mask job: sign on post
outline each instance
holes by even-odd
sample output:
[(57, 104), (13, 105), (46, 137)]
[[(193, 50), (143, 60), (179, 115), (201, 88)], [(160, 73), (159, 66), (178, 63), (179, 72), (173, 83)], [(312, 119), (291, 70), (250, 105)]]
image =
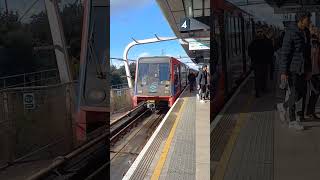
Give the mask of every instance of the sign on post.
[(209, 50), (210, 48), (210, 38), (201, 38), (193, 39), (195, 38), (190, 38), (185, 40), (189, 43), (189, 50)]
[(280, 7), (274, 7), (274, 13), (277, 14), (278, 14), (295, 13), (301, 11), (318, 12), (320, 11), (320, 6), (318, 5), (309, 5), (305, 6), (287, 6), (279, 8)]
[(31, 109), (35, 109), (35, 102), (34, 93), (25, 93), (23, 94), (24, 108), (29, 110)]

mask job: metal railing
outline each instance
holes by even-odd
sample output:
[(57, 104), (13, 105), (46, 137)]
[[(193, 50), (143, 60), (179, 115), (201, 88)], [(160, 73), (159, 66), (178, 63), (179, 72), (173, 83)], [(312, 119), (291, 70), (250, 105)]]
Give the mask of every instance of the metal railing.
[(57, 69), (50, 69), (46, 70), (29, 73), (27, 73), (9, 76), (4, 77), (0, 77), (0, 90), (5, 89), (19, 87), (34, 86), (38, 86), (51, 85), (59, 83), (59, 73)]
[(111, 90), (120, 89), (129, 88), (129, 87), (127, 83), (123, 83), (123, 84), (112, 85), (111, 88)]
[[(0, 171), (11, 165), (36, 158), (51, 158), (64, 153), (70, 151), (73, 145), (73, 136), (72, 131), (73, 127), (72, 114), (74, 106), (71, 101), (73, 97), (69, 90), (71, 89), (72, 83), (60, 84), (47, 86), (25, 87), (18, 87), (0, 90), (0, 147), (4, 147), (0, 151)], [(34, 93), (34, 108), (30, 109), (26, 109), (23, 100), (24, 93)]]

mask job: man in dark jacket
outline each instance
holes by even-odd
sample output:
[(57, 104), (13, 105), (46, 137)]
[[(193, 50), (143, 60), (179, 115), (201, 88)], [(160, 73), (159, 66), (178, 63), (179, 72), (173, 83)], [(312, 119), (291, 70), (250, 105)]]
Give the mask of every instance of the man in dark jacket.
[(199, 78), (199, 87), (201, 91), (200, 92), (200, 102), (204, 102), (205, 95), (208, 82), (208, 76), (207, 69), (207, 65), (205, 65), (202, 67), (202, 71), (200, 71)]
[(191, 93), (192, 92), (194, 88), (195, 76), (196, 75), (192, 72), (190, 72), (188, 76), (189, 84), (189, 88)]
[(306, 95), (306, 83), (311, 77), (311, 52), (310, 37), (310, 33), (307, 28), (309, 27), (311, 14), (308, 12), (298, 12), (296, 15), (296, 22), (291, 23), (285, 33), (281, 51), (279, 66), (279, 71), (281, 75), (281, 82), (288, 82), (288, 91), (289, 97), (287, 102), (278, 104), (277, 107), (280, 113), (280, 117), (283, 121), (287, 120), (285, 119), (286, 109), (289, 108), (289, 128), (293, 128), (297, 130), (303, 130), (304, 128), (300, 122), (300, 117), (297, 116), (296, 111), (296, 103), (301, 101), (302, 97)]
[(258, 27), (255, 39), (251, 42), (248, 48), (248, 53), (251, 59), (254, 72), (255, 76), (255, 85), (256, 97), (260, 97), (261, 90), (262, 91), (266, 91), (266, 84), (267, 80), (268, 68), (271, 64), (273, 57), (274, 51), (272, 41), (267, 38), (263, 33), (263, 29)]

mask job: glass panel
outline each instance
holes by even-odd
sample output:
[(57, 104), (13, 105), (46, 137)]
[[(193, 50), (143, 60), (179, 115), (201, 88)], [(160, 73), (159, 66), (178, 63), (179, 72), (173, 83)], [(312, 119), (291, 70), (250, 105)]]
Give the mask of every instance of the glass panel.
[(170, 95), (170, 72), (169, 63), (139, 63), (138, 68), (138, 72), (137, 87), (138, 95), (151, 95), (166, 96)]
[[(18, 0), (9, 0), (11, 1), (0, 0), (0, 60), (1, 58), (0, 67), (0, 77), (37, 71), (57, 68), (51, 33), (45, 5), (43, 0), (40, 0), (34, 3), (34, 1)], [(8, 12), (6, 11), (5, 4), (7, 2)], [(13, 83), (19, 83), (17, 82), (10, 81)]]
[(160, 72), (159, 75), (160, 81), (168, 81), (169, 79), (169, 74), (170, 76), (169, 71), (169, 64), (159, 64), (159, 68)]
[(68, 52), (70, 63), (71, 68), (73, 77), (75, 80), (79, 78), (80, 58), (81, 41), (82, 33), (81, 35), (82, 29), (83, 11), (83, 7), (82, 0), (62, 0), (58, 2), (59, 10), (59, 11), (62, 21), (63, 28), (66, 40), (66, 44)]

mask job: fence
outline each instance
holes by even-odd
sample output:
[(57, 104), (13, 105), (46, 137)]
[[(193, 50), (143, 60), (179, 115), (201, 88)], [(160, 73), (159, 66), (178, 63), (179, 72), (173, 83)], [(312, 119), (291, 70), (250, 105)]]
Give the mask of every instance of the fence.
[(11, 163), (32, 158), (52, 158), (71, 150), (73, 142), (72, 117), (73, 106), (72, 101), (71, 84), (61, 84), (57, 85), (40, 87), (13, 88), (0, 91), (0, 164)]
[(128, 111), (132, 109), (132, 105), (131, 90), (130, 88), (112, 88), (110, 94), (111, 99), (110, 100), (110, 110), (111, 114), (113, 114)]
[(0, 90), (3, 89), (18, 87), (38, 86), (51, 85), (53, 85), (59, 83), (59, 73), (57, 69), (49, 69), (47, 70), (29, 73), (15, 75), (3, 77), (0, 77)]

